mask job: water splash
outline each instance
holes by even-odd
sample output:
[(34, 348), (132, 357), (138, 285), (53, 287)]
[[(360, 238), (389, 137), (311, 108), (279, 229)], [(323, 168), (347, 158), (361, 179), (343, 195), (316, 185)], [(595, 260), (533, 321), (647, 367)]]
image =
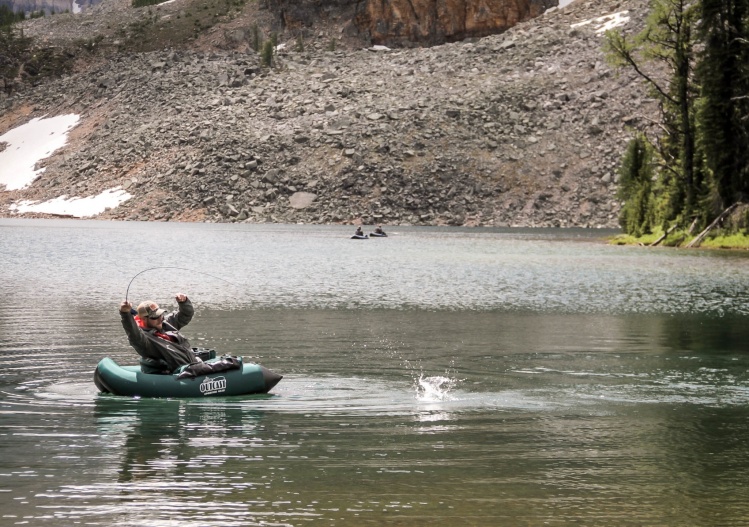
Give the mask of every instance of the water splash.
[(422, 373), (417, 380), (415, 388), (417, 400), (430, 402), (450, 400), (450, 391), (460, 382), (456, 379), (444, 376), (433, 376), (425, 377)]

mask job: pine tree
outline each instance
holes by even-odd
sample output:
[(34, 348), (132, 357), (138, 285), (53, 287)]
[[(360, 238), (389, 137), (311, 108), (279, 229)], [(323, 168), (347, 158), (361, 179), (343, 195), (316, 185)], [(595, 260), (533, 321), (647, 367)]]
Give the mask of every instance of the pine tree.
[[(662, 162), (659, 189), (669, 195), (658, 198), (664, 208), (659, 212), (664, 221), (691, 217), (697, 214), (700, 193), (703, 187), (703, 175), (697, 164), (695, 106), (697, 92), (693, 79), (695, 37), (693, 33), (696, 16), (695, 4), (682, 0), (653, 0), (646, 28), (631, 40), (616, 31), (607, 33), (607, 49), (609, 58), (616, 66), (632, 68), (646, 82), (652, 96), (659, 101), (661, 110), (661, 125), (665, 132), (662, 136), (651, 140), (658, 146), (659, 157)], [(668, 74), (665, 81), (660, 80), (658, 70), (665, 70)]]
[(0, 28), (6, 27), (11, 25), (16, 22), (24, 20), (25, 16), (23, 11), (18, 12), (14, 12), (11, 8), (5, 5), (0, 5)]
[(749, 0), (701, 0), (699, 33), (704, 46), (697, 72), (701, 88), (701, 97), (699, 115), (699, 139), (701, 151), (720, 200), (712, 215), (717, 215), (723, 209), (749, 195), (749, 95)]
[(273, 62), (274, 48), (273, 42), (270, 39), (263, 44), (261, 52), (261, 62), (263, 66), (271, 67)]
[(654, 220), (652, 182), (653, 175), (651, 150), (646, 138), (641, 135), (637, 135), (629, 143), (619, 171), (619, 179), (618, 198), (624, 201), (620, 214), (619, 223), (625, 233), (638, 237), (650, 233)]

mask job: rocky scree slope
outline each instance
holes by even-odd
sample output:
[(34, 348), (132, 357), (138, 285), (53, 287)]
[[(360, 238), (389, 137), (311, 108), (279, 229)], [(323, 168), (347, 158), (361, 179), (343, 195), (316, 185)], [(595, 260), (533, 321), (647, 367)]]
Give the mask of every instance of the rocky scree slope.
[[(5, 101), (0, 133), (37, 116), (79, 112), (82, 122), (72, 131), (69, 144), (44, 162), (46, 169), (28, 189), (0, 193), (0, 215), (11, 216), (10, 204), (22, 199), (44, 200), (64, 196), (89, 196), (119, 185), (134, 197), (98, 217), (107, 219), (235, 222), (340, 223), (440, 225), (616, 227), (619, 205), (616, 199), (616, 171), (633, 126), (646, 124), (655, 111), (655, 102), (643, 96), (643, 88), (631, 72), (615, 72), (607, 65), (602, 50), (601, 20), (578, 24), (625, 10), (629, 20), (620, 30), (638, 32), (647, 10), (644, 0), (575, 2), (498, 35), (428, 48), (402, 49), (359, 48), (328, 51), (320, 44), (296, 51), (293, 39), (283, 42), (272, 69), (260, 67), (258, 55), (248, 50), (177, 49), (135, 54), (120, 54), (80, 72), (21, 93)], [(170, 16), (166, 4), (161, 16)], [(120, 9), (123, 16), (134, 10)]]

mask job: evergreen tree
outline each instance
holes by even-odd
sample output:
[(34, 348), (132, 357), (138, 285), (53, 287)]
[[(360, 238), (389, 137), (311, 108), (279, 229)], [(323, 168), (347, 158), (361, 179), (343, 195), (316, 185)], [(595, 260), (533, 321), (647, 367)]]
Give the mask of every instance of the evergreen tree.
[(274, 47), (273, 42), (270, 40), (264, 43), (262, 48), (261, 55), (261, 64), (268, 67), (272, 66), (274, 51)]
[(699, 33), (704, 46), (697, 72), (701, 87), (701, 97), (699, 115), (700, 148), (720, 200), (716, 203), (718, 210), (710, 211), (714, 217), (723, 209), (749, 195), (749, 96), (749, 0), (701, 0)]
[(16, 22), (24, 20), (25, 16), (23, 11), (19, 12), (15, 12), (9, 7), (5, 5), (0, 5), (0, 28), (9, 26)]
[[(661, 124), (665, 132), (662, 136), (654, 139), (662, 164), (660, 173), (661, 183), (657, 188), (667, 194), (657, 200), (664, 208), (658, 211), (658, 217), (665, 222), (679, 218), (690, 218), (696, 214), (703, 185), (703, 177), (696, 160), (696, 135), (695, 104), (697, 92), (693, 79), (695, 37), (693, 33), (696, 15), (695, 5), (684, 0), (652, 0), (651, 11), (643, 31), (631, 39), (616, 31), (607, 33), (607, 48), (609, 58), (615, 65), (632, 68), (647, 84), (653, 97), (659, 101), (661, 110)], [(664, 69), (668, 74), (665, 81), (660, 80), (656, 72)]]
[(24, 36), (22, 32), (13, 26), (0, 27), (0, 85), (9, 95), (14, 88), (15, 82), (23, 64), (28, 61), (30, 57), (31, 39)]
[(619, 176), (618, 198), (624, 201), (620, 214), (619, 223), (625, 233), (638, 237), (650, 233), (654, 220), (652, 182), (653, 176), (651, 148), (644, 135), (639, 134), (630, 141), (619, 171)]

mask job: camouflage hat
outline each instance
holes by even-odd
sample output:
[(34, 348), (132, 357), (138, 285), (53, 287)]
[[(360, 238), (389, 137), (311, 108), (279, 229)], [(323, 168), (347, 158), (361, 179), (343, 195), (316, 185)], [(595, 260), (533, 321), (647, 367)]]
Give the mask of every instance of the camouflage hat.
[(158, 304), (152, 301), (144, 301), (138, 305), (137, 310), (138, 316), (142, 319), (150, 318), (154, 319), (158, 318), (167, 311), (166, 310), (159, 308)]

